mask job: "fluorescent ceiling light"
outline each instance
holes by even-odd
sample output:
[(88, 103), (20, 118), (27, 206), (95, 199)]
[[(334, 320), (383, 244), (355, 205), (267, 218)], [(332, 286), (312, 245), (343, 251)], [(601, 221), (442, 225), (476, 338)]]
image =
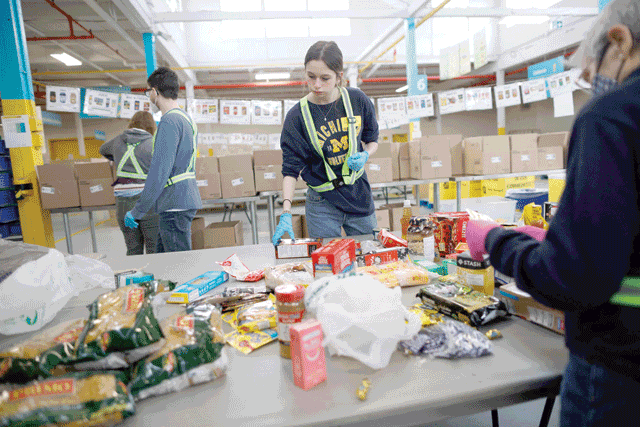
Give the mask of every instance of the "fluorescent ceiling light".
[(255, 79), (260, 80), (285, 80), (290, 78), (290, 73), (288, 72), (275, 72), (273, 73), (256, 73), (255, 78)]
[(407, 90), (408, 89), (408, 85), (405, 85), (395, 90), (395, 92), (399, 93)]
[(59, 54), (51, 54), (50, 56), (64, 63), (65, 65), (70, 66), (77, 66), (82, 65), (82, 62), (66, 53), (63, 53)]

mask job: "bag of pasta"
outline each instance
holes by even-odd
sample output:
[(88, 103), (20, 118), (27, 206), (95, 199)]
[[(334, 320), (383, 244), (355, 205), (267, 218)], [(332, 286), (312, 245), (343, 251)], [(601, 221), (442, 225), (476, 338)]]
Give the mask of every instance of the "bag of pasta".
[(228, 363), (224, 347), (225, 343), (220, 312), (212, 305), (202, 304), (187, 311), (183, 310), (161, 322), (161, 327), (165, 337), (165, 343), (161, 349), (136, 364), (133, 369), (129, 389), (136, 400), (144, 399), (148, 397), (178, 391), (196, 384), (211, 381), (225, 374)]
[(109, 371), (107, 372), (77, 372), (16, 387), (0, 387), (0, 426), (27, 426), (31, 427), (46, 426), (114, 426), (135, 413), (135, 404), (125, 385), (125, 373)]
[(163, 336), (162, 331), (153, 311), (150, 297), (151, 293), (147, 288), (136, 285), (129, 285), (104, 294), (97, 298), (89, 307), (90, 314), (88, 323), (78, 339), (76, 355), (77, 360), (76, 369), (115, 369), (124, 368), (161, 348), (163, 344)]
[(358, 273), (364, 273), (379, 281), (389, 288), (398, 286), (403, 287), (425, 285), (429, 283), (430, 277), (435, 277), (437, 275), (417, 266), (412, 263), (404, 261), (399, 261), (381, 265), (374, 265), (358, 268)]

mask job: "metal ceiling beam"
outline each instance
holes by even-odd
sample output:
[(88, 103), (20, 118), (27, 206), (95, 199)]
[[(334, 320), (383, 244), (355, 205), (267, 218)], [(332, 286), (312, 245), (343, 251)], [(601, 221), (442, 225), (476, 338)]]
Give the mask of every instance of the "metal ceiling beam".
[[(104, 71), (104, 69), (71, 49), (70, 49), (63, 44), (57, 41), (50, 41), (54, 44), (70, 55), (74, 56), (97, 70)], [(25, 28), (40, 36), (46, 35), (32, 26), (30, 24), (24, 23)], [(106, 72), (105, 74), (120, 84), (127, 86), (129, 85), (124, 81), (113, 74)]]
[[(408, 10), (400, 10), (389, 8), (387, 9), (345, 10), (327, 11), (264, 11), (230, 12), (215, 10), (209, 10), (154, 13), (153, 20), (157, 23), (180, 22), (211, 22), (229, 20), (256, 20), (279, 19), (308, 19), (331, 18), (367, 19), (405, 19), (411, 16)], [(533, 8), (525, 9), (492, 8), (446, 8), (438, 13), (438, 17), (500, 18), (512, 16), (594, 16), (598, 14), (598, 8), (566, 8), (535, 9)], [(428, 14), (432, 9), (424, 9), (424, 15)]]

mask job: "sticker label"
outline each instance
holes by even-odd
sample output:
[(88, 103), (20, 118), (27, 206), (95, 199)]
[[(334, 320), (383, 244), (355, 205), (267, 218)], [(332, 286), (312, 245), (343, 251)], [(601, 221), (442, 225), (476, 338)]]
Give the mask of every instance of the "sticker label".
[(431, 163), (431, 167), (434, 168), (439, 168), (443, 166), (442, 161), (432, 161)]
[(197, 186), (200, 187), (204, 187), (208, 186), (208, 180), (197, 180)]
[(551, 153), (552, 154), (546, 154), (546, 160), (555, 160), (556, 158), (555, 154)]
[(370, 170), (376, 171), (380, 171), (381, 169), (380, 165), (376, 164), (370, 164), (369, 167)]
[(94, 193), (103, 191), (104, 190), (102, 185), (98, 184), (100, 185), (91, 186), (90, 189), (89, 187), (90, 193)]
[(521, 155), (521, 161), (525, 162), (526, 161), (530, 161), (530, 156), (527, 154), (523, 155)]
[(497, 156), (495, 157), (491, 157), (491, 162), (495, 164), (496, 163), (501, 163), (501, 157)]
[(51, 194), (51, 195), (55, 194), (55, 188), (53, 187), (41, 187), (41, 192), (44, 194)]
[(51, 380), (42, 382), (10, 392), (9, 401), (13, 401), (40, 396), (69, 395), (74, 394), (75, 388), (75, 379), (63, 379), (61, 380)]
[(276, 179), (276, 173), (272, 172), (265, 172), (264, 175), (264, 179), (267, 180), (272, 180)]
[(125, 306), (125, 312), (135, 312), (139, 310), (142, 305), (144, 298), (144, 289), (140, 288), (135, 288), (128, 292), (127, 296), (127, 300)]
[(244, 184), (244, 180), (242, 177), (231, 181), (233, 187), (238, 186)]
[(54, 342), (61, 343), (66, 343), (75, 342), (84, 328), (84, 326), (82, 326), (63, 333), (54, 339)]

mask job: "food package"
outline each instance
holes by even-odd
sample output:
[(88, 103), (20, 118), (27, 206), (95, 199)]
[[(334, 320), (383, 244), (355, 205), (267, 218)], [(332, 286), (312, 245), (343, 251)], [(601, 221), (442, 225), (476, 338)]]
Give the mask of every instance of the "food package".
[(229, 273), (222, 271), (209, 271), (175, 288), (173, 292), (167, 301), (169, 303), (176, 303), (187, 304), (198, 298), (229, 280)]
[(228, 344), (244, 354), (248, 354), (261, 347), (273, 341), (277, 340), (277, 329), (267, 329), (265, 330), (257, 331), (246, 333), (234, 331), (226, 335), (225, 338)]
[(225, 343), (220, 312), (214, 306), (203, 304), (188, 312), (183, 310), (162, 321), (161, 326), (166, 341), (161, 349), (136, 364), (133, 369), (129, 389), (135, 399), (140, 400), (152, 396), (175, 392), (196, 384), (211, 381), (225, 374), (227, 369), (228, 363), (224, 347)]
[(234, 312), (223, 315), (223, 320), (236, 329), (241, 332), (247, 332), (275, 328), (277, 320), (277, 310), (274, 302), (275, 298), (272, 294), (267, 300), (243, 306), (239, 308)]
[(368, 249), (368, 252), (356, 256), (357, 265), (360, 267), (385, 264), (401, 260), (406, 260), (408, 255), (408, 248), (400, 247), (396, 247), (394, 248), (384, 248)]
[(309, 258), (313, 252), (322, 246), (322, 238), (317, 239), (305, 238), (303, 239), (282, 239), (278, 245), (275, 248), (276, 259), (301, 258)]
[(475, 290), (491, 296), (494, 295), (494, 289), (495, 283), (494, 279), (495, 275), (494, 268), (491, 266), (488, 254), (484, 254), (483, 261), (478, 261), (472, 258), (468, 251), (458, 255), (456, 262), (456, 273), (459, 279), (460, 284), (472, 287)]
[(114, 276), (117, 287), (121, 287), (145, 282), (149, 282), (155, 279), (154, 274), (146, 272), (140, 269), (131, 269), (129, 270), (122, 270), (114, 272)]
[(396, 236), (389, 231), (385, 229), (381, 229), (378, 233), (377, 238), (383, 245), (383, 246), (387, 248), (396, 247), (407, 247), (408, 245), (406, 240)]
[(483, 325), (497, 318), (508, 315), (507, 309), (504, 303), (493, 296), (489, 296), (474, 290), (468, 286), (459, 284), (456, 277), (448, 276), (444, 276), (437, 280), (422, 288), (416, 296), (420, 297), (423, 303), (433, 307), (444, 314), (453, 318), (469, 324), (472, 326), (478, 326)]
[(218, 264), (232, 277), (239, 281), (250, 282), (255, 282), (264, 278), (264, 271), (263, 269), (252, 271), (249, 270), (240, 259), (236, 253), (221, 262), (215, 262)]
[(542, 206), (531, 203), (523, 207), (523, 212), (521, 222), (523, 223), (519, 225), (528, 225), (533, 226), (544, 229), (548, 228), (548, 226), (543, 215), (542, 210)]
[(84, 362), (74, 365), (79, 369), (91, 369), (122, 368), (158, 350), (164, 344), (162, 331), (153, 311), (150, 297), (151, 293), (144, 287), (136, 285), (129, 285), (99, 296), (89, 307), (90, 314), (89, 319), (76, 344), (76, 362)]
[(435, 257), (435, 240), (434, 233), (437, 227), (433, 220), (430, 216), (412, 216), (409, 221), (409, 225), (407, 231), (407, 243), (409, 251), (413, 254), (422, 255), (429, 260), (433, 260)]
[(469, 220), (469, 214), (465, 212), (451, 212), (447, 213), (435, 213), (431, 215), (432, 220), (436, 227), (434, 234), (436, 251), (436, 255), (442, 258), (449, 254), (455, 253), (455, 248), (462, 242), (466, 243), (466, 226)]
[(278, 286), (284, 284), (298, 284), (306, 287), (314, 281), (313, 270), (311, 261), (303, 261), (305, 262), (283, 264), (272, 267), (265, 268), (265, 284), (272, 292)]
[(18, 387), (0, 387), (0, 426), (27, 426), (31, 427), (44, 426), (112, 426), (121, 423), (124, 419), (133, 415), (135, 411), (134, 400), (127, 390), (125, 374), (121, 372), (108, 371), (102, 372), (73, 372), (63, 376), (34, 382)]
[(0, 351), (0, 383), (25, 383), (33, 380), (46, 378), (53, 375), (60, 375), (65, 372), (68, 366), (74, 359), (74, 347), (77, 339), (87, 323), (86, 319), (75, 319), (45, 330), (24, 342), (5, 351)]
[(313, 252), (312, 255), (313, 272), (316, 279), (321, 277), (344, 273), (355, 269), (355, 240), (351, 239), (334, 239), (326, 245)]
[(429, 283), (430, 278), (438, 277), (438, 274), (431, 273), (424, 269), (419, 267), (412, 263), (404, 261), (398, 261), (392, 263), (362, 267), (358, 269), (358, 273), (363, 273), (383, 283), (386, 287), (391, 288), (398, 286), (402, 287), (411, 286), (423, 286)]

